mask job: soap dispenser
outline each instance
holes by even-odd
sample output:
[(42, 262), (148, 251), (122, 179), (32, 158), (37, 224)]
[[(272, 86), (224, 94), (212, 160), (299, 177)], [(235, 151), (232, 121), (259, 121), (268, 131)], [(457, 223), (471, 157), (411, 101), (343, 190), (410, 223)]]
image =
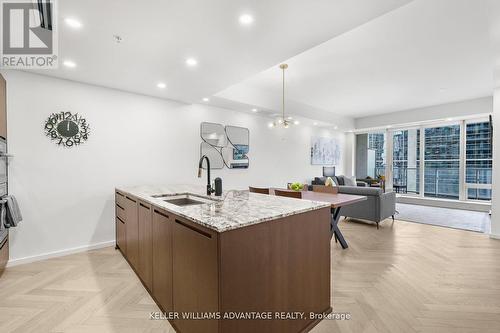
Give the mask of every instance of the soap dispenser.
[(222, 194), (222, 179), (220, 177), (216, 177), (218, 178), (215, 178), (214, 183), (215, 192), (215, 196), (221, 196)]

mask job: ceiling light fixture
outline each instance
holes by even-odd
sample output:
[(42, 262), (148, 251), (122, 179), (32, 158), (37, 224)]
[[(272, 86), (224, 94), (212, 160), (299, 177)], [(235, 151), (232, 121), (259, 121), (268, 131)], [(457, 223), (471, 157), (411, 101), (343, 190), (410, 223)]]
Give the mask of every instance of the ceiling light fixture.
[(317, 126), (319, 124), (317, 122), (313, 122), (313, 126)]
[(120, 44), (123, 40), (124, 39), (120, 36), (115, 34), (114, 36), (113, 34), (113, 40), (116, 42), (114, 43)]
[(295, 120), (294, 123), (294, 125), (298, 125), (301, 123), (297, 120)]
[(186, 64), (191, 67), (193, 67), (197, 65), (198, 63), (196, 59), (192, 58), (189, 58), (186, 60)]
[(292, 124), (298, 125), (296, 124), (291, 122), (292, 117), (286, 117), (285, 114), (285, 71), (288, 67), (288, 65), (286, 64), (282, 64), (278, 67), (282, 70), (282, 113), (279, 119), (273, 123), (274, 125), (273, 127), (280, 125), (284, 128), (287, 128)]
[(63, 62), (64, 66), (71, 68), (75, 68), (76, 67), (76, 63), (72, 61), (68, 60), (67, 60)]
[(253, 23), (254, 19), (251, 15), (247, 14), (244, 14), (239, 17), (239, 21), (241, 25), (249, 25)]
[(66, 24), (72, 28), (78, 29), (82, 27), (82, 25), (78, 20), (70, 18), (67, 18), (64, 20)]
[(162, 82), (161, 82), (157, 84), (157, 87), (161, 89), (165, 89), (166, 88), (166, 84)]
[(258, 112), (258, 109), (254, 108), (251, 110), (251, 111), (255, 113), (256, 112)]
[(206, 97), (202, 99), (204, 102), (209, 102), (210, 101), (209, 98)]

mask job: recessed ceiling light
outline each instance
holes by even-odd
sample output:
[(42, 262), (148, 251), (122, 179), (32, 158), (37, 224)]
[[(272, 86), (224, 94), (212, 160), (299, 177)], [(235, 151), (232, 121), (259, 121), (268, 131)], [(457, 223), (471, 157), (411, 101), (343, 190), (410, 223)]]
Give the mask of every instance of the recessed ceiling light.
[(449, 121), (453, 121), (453, 118), (448, 118), (445, 120)]
[(78, 29), (82, 27), (82, 25), (78, 20), (71, 18), (67, 18), (64, 20), (66, 24), (72, 28)]
[(76, 67), (76, 63), (72, 61), (68, 60), (67, 60), (63, 62), (64, 66), (71, 68), (75, 68)]
[(206, 98), (206, 97), (202, 99), (204, 102), (209, 102), (209, 98)]
[(189, 58), (186, 60), (186, 64), (191, 67), (196, 66), (198, 63), (196, 59), (192, 58)]
[(122, 43), (123, 39), (120, 35), (115, 35), (117, 34), (113, 35), (113, 40), (116, 41), (114, 42), (118, 44)]
[(392, 128), (393, 126), (392, 125), (388, 125), (387, 128)]
[(295, 125), (299, 125), (301, 123), (297, 120), (295, 120), (294, 123)]
[(338, 126), (334, 126), (334, 130), (337, 130), (338, 128)]
[(157, 85), (157, 87), (161, 89), (165, 89), (166, 88), (166, 84), (162, 82), (159, 82)]
[(254, 112), (258, 112), (258, 109), (254, 108), (250, 111)]
[(239, 19), (240, 24), (245, 25), (249, 25), (253, 23), (254, 19), (251, 15), (247, 14), (244, 14), (240, 16)]
[(268, 124), (269, 129), (270, 128), (273, 128), (275, 126), (274, 123), (273, 124), (272, 122)]
[(316, 122), (314, 122), (313, 125), (316, 126), (319, 124)]

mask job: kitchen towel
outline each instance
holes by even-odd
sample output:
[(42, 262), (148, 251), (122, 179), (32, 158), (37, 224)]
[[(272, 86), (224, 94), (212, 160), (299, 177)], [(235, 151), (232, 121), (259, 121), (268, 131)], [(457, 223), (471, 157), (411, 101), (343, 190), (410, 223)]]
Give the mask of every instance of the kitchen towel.
[(10, 227), (16, 227), (19, 222), (22, 221), (22, 216), (19, 207), (18, 203), (15, 197), (11, 195), (10, 195), (5, 198), (6, 200), (6, 218), (7, 226)]

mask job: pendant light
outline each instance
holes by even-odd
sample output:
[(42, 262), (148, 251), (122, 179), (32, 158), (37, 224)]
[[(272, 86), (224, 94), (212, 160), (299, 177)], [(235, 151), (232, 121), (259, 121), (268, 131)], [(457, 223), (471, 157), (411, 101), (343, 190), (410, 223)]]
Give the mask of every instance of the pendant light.
[(276, 121), (270, 124), (270, 127), (273, 127), (282, 126), (283, 128), (287, 128), (292, 124), (298, 125), (298, 121), (293, 122), (291, 121), (291, 117), (285, 117), (285, 71), (288, 67), (288, 65), (284, 63), (279, 66), (279, 67), (282, 71), (282, 113), (280, 118)]

